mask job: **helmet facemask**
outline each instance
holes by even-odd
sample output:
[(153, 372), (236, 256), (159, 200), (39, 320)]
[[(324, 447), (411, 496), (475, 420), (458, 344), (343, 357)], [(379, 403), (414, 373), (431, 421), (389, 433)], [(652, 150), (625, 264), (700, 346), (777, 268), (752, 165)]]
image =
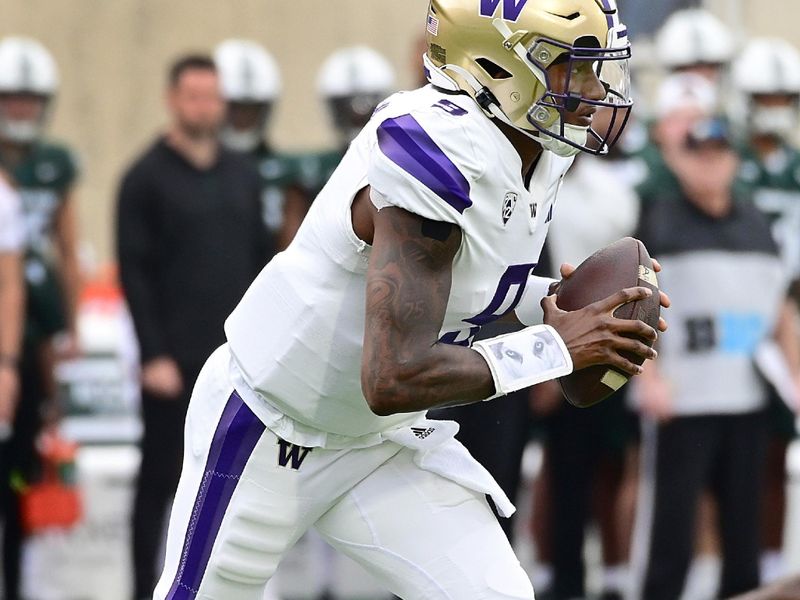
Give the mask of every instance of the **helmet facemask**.
[[(50, 112), (51, 100), (50, 96), (24, 91), (17, 92), (0, 92), (0, 137), (10, 142), (21, 144), (30, 144), (40, 138), (46, 126)], [(30, 112), (30, 115), (20, 116), (8, 105), (12, 103), (27, 103), (27, 107), (20, 107), (26, 113)], [(34, 103), (39, 106), (34, 107)]]
[[(584, 150), (592, 154), (606, 154), (622, 133), (632, 107), (629, 64), (631, 53), (625, 25), (619, 24), (608, 29), (606, 47), (602, 47), (598, 39), (592, 36), (582, 36), (570, 44), (540, 35), (533, 36), (524, 32), (513, 32), (503, 19), (493, 19), (494, 28), (503, 36), (503, 47), (508, 51), (514, 52), (537, 81), (533, 101), (524, 116), (514, 121), (501, 104), (489, 111), (496, 117), (529, 135), (535, 132), (537, 141), (546, 149), (566, 158)], [(611, 117), (601, 131), (593, 129), (591, 125), (570, 124), (579, 110), (586, 117), (601, 107), (611, 111)], [(589, 97), (584, 93), (593, 84), (597, 90), (602, 86), (600, 93)], [(586, 105), (594, 109), (582, 110)], [(563, 72), (566, 76), (555, 76)]]
[(377, 93), (354, 93), (350, 95), (329, 97), (326, 101), (333, 124), (339, 136), (340, 142), (343, 146), (348, 145), (360, 132), (370, 119), (376, 108), (388, 95), (388, 91)]
[[(530, 107), (527, 114), (527, 122), (541, 133), (541, 142), (544, 147), (562, 155), (571, 155), (583, 150), (592, 154), (606, 154), (622, 133), (629, 116), (633, 103), (630, 96), (630, 77), (628, 63), (630, 56), (630, 47), (612, 48), (601, 48), (586, 42), (573, 46), (547, 38), (536, 38), (525, 54), (534, 73), (543, 83), (545, 91), (541, 98)], [(599, 131), (594, 128), (594, 123), (585, 125), (569, 123), (571, 115), (588, 116), (598, 109), (610, 110), (610, 117)], [(584, 90), (592, 84), (601, 85), (605, 92), (605, 96), (586, 97)], [(553, 72), (557, 69), (565, 73), (559, 82)]]
[(789, 139), (797, 129), (798, 123), (798, 113), (800, 113), (800, 95), (792, 93), (775, 93), (773, 94), (755, 94), (751, 96), (748, 118), (750, 130), (756, 135), (773, 136), (782, 140)]
[(235, 151), (244, 152), (254, 151), (262, 142), (273, 110), (273, 101), (257, 101), (233, 100), (227, 102), (227, 111), (226, 120), (220, 133), (221, 139), (225, 146)]

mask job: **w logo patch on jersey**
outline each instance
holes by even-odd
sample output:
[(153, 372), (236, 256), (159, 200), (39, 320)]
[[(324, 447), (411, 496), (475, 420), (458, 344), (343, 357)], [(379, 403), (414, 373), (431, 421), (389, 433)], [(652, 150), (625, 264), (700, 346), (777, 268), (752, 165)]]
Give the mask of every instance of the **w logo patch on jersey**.
[(508, 192), (505, 196), (502, 208), (502, 217), (504, 226), (506, 225), (510, 218), (517, 204), (518, 196), (515, 192)]
[(502, 3), (502, 12), (501, 16), (504, 20), (513, 21), (517, 21), (528, 0), (481, 0), (480, 5), (480, 16), (492, 18), (494, 16), (498, 7)]

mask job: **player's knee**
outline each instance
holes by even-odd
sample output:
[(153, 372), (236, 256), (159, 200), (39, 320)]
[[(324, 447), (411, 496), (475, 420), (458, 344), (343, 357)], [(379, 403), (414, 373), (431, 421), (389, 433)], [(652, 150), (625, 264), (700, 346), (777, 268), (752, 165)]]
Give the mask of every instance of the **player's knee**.
[(226, 581), (247, 586), (258, 586), (265, 585), (275, 572), (281, 559), (289, 549), (293, 529), (280, 519), (267, 517), (241, 506), (237, 514), (233, 515), (228, 528), (211, 558), (210, 565), (217, 576)]

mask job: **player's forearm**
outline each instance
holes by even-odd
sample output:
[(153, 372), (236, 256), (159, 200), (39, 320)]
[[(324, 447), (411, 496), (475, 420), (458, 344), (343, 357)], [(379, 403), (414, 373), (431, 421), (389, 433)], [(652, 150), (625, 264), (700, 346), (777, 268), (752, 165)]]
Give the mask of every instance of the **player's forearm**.
[(75, 215), (75, 202), (70, 191), (67, 196), (58, 213), (57, 228), (57, 236), (60, 259), (60, 275), (62, 287), (64, 291), (68, 325), (69, 330), (74, 333), (76, 329), (77, 309), (81, 283), (80, 273), (77, 255), (77, 227)]
[(24, 318), (24, 288), (21, 269), (21, 262), (18, 256), (14, 254), (0, 254), (0, 356), (15, 359), (19, 358)]
[(480, 401), (494, 395), (494, 383), (488, 364), (477, 352), (468, 348), (444, 344), (435, 344), (426, 352), (408, 358), (398, 357), (394, 348), (390, 345), (372, 355), (365, 362), (362, 371), (362, 389), (370, 407), (375, 413), (383, 416), (396, 413), (411, 412)]

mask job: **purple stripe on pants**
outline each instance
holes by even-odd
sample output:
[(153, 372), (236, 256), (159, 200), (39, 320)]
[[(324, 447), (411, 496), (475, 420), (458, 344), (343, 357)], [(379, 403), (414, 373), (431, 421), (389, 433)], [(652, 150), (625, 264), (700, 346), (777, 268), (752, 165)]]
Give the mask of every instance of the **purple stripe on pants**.
[(460, 213), (472, 206), (469, 183), (458, 168), (411, 115), (404, 115), (394, 118), (389, 118), (380, 125), (377, 131), (379, 146), (384, 155), (431, 190)]
[(223, 518), (242, 473), (253, 451), (265, 428), (264, 424), (253, 414), (235, 390), (229, 398), (219, 422), (213, 438), (200, 487), (194, 505), (186, 535), (177, 574), (166, 600), (189, 600), (194, 599), (201, 583)]

